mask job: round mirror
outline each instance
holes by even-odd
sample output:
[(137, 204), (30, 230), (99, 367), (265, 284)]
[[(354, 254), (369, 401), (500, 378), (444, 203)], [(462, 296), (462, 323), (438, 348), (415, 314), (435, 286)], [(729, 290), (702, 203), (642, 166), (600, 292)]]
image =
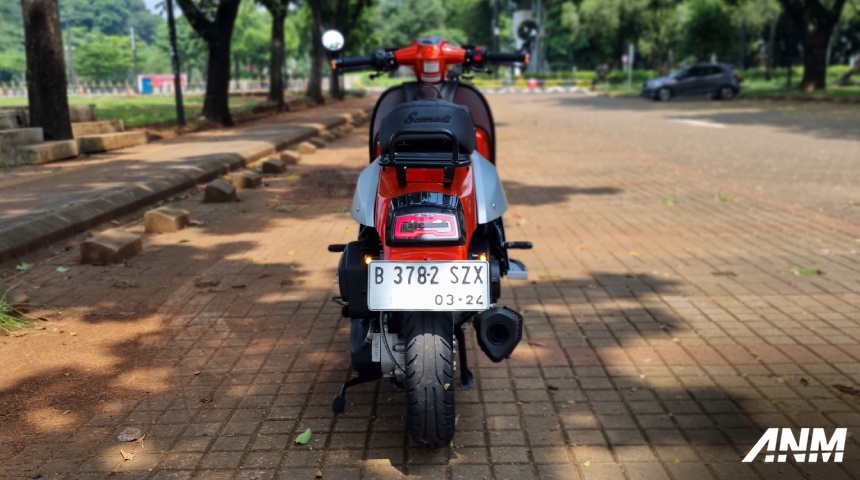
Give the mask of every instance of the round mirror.
[(344, 37), (339, 31), (335, 30), (329, 30), (323, 33), (322, 40), (323, 45), (326, 49), (333, 52), (338, 51), (342, 49), (344, 45)]

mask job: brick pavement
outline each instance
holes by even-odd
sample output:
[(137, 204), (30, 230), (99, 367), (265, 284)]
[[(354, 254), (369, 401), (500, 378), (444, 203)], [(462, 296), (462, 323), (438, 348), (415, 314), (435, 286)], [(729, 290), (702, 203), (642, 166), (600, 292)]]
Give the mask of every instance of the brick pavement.
[[(526, 96), (491, 97), (499, 126), (499, 166), (511, 206), (506, 218), (510, 240), (531, 239), (536, 249), (516, 255), (530, 266), (530, 281), (505, 283), (502, 299), (525, 314), (524, 339), (509, 362), (489, 363), (468, 339), (478, 388), (457, 391), (457, 434), (451, 447), (433, 452), (414, 445), (404, 430), (404, 397), (384, 384), (365, 384), (350, 391), (346, 413), (334, 418), (329, 401), (348, 376), (347, 325), (332, 301), (337, 255), (325, 253), (325, 244), (350, 241), (357, 229), (347, 212), (351, 182), (367, 159), (364, 128), (311, 156), (282, 176), (268, 177), (262, 191), (241, 191), (242, 203), (203, 206), (198, 195), (176, 203), (201, 223), (192, 230), (146, 237), (144, 252), (123, 267), (78, 267), (75, 252), (59, 254), (16, 278), (44, 309), (48, 329), (19, 338), (0, 337), (2, 349), (55, 345), (60, 358), (65, 344), (85, 341), (99, 329), (116, 329), (118, 338), (93, 343), (91, 356), (57, 360), (56, 368), (22, 374), (13, 382), (0, 379), (0, 399), (47, 397), (48, 407), (4, 411), (12, 430), (0, 429), (0, 477), (85, 478), (313, 478), (319, 469), (324, 478), (541, 479), (839, 479), (860, 477), (860, 400), (833, 387), (860, 385), (860, 281), (857, 238), (800, 212), (760, 201), (742, 189), (725, 188), (727, 202), (714, 197), (721, 180), (703, 173), (694, 178), (651, 154), (622, 146), (569, 121), (566, 108), (534, 109)], [(741, 459), (767, 427), (849, 427), (844, 464), (742, 464)], [(63, 415), (63, 393), (94, 390), (89, 406)], [(143, 443), (119, 444), (114, 436), (129, 425), (145, 431)], [(293, 438), (308, 427), (315, 433), (309, 446), (292, 445)], [(792, 264), (821, 270), (824, 275), (794, 275)], [(137, 285), (125, 291), (110, 287), (119, 278)], [(119, 448), (136, 453), (124, 462)], [(54, 271), (59, 264), (71, 267), (64, 275)], [(142, 232), (142, 222), (132, 222), (129, 229)]]

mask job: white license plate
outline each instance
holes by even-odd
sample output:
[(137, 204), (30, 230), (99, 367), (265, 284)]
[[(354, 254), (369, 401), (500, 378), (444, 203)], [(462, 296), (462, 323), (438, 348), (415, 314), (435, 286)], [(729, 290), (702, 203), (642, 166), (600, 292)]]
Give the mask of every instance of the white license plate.
[(488, 309), (490, 303), (489, 264), (485, 261), (374, 261), (369, 264), (368, 275), (368, 308), (372, 311), (482, 311)]

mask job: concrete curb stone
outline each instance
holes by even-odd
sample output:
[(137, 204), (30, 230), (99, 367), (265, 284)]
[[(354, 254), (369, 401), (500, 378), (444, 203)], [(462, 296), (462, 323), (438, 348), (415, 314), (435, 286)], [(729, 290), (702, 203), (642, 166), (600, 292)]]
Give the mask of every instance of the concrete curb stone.
[[(236, 169), (243, 168), (256, 161), (316, 136), (325, 128), (333, 128), (353, 120), (354, 115), (344, 114), (326, 118), (320, 126), (297, 128), (285, 135), (281, 135), (268, 140), (269, 145), (262, 147), (247, 148), (242, 151), (211, 155), (212, 159), (202, 163), (179, 168), (180, 172), (168, 174), (161, 178), (127, 187), (121, 190), (74, 204), (56, 211), (29, 218), (13, 225), (0, 229), (0, 261), (11, 260), (25, 253), (39, 249), (73, 235), (87, 230), (103, 222), (134, 211)], [(364, 110), (358, 110), (354, 118), (368, 115)]]
[(81, 246), (81, 263), (99, 265), (114, 263), (120, 263), (142, 251), (142, 242), (140, 236), (117, 229), (109, 229), (83, 242)]

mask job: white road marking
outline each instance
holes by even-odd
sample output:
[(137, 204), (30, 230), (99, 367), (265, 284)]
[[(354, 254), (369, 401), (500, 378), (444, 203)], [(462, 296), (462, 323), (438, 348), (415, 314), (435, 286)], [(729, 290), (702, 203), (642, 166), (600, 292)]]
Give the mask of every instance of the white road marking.
[(727, 125), (719, 123), (698, 120), (688, 119), (672, 119), (673, 121), (690, 125), (703, 127), (716, 128), (726, 128)]

